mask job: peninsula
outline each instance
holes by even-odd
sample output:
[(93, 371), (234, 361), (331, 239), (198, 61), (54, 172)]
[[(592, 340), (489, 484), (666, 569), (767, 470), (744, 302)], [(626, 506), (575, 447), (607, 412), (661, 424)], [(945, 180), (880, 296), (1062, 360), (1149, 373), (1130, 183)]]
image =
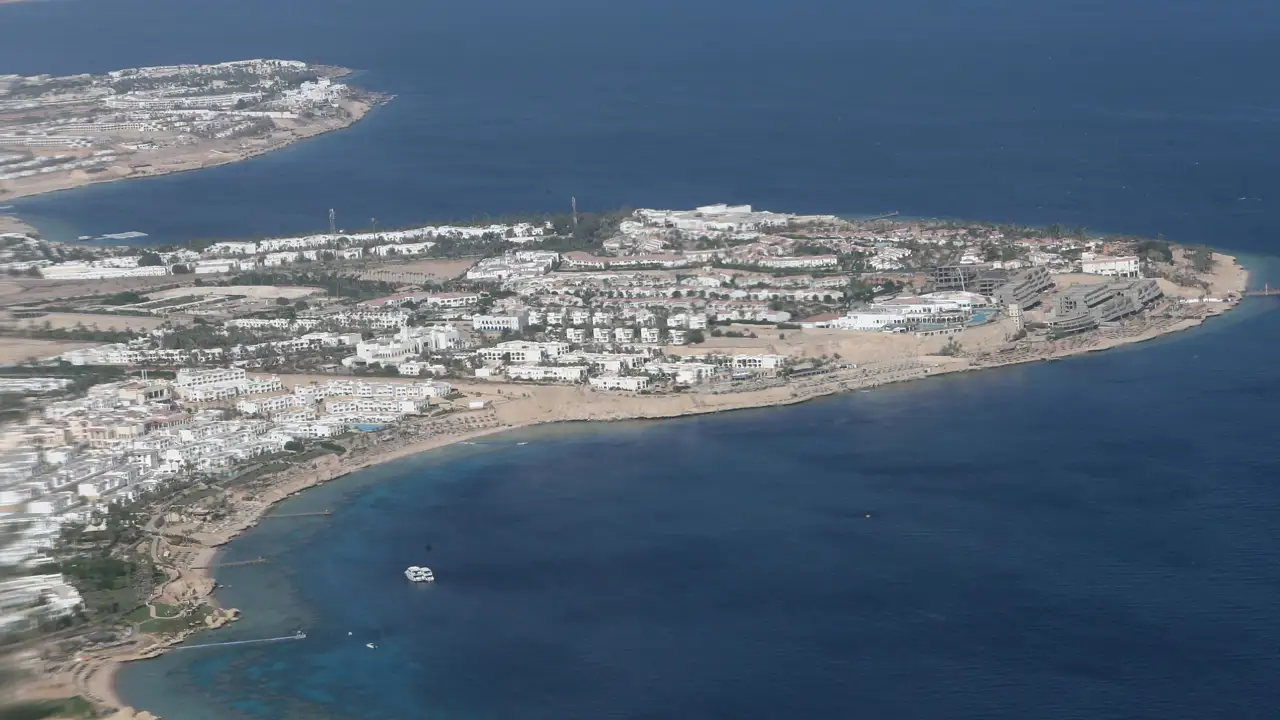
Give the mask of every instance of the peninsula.
[(218, 548), (260, 520), (275, 503), (305, 489), (382, 462), (539, 423), (663, 418), (796, 403), (827, 395), (970, 370), (1066, 357), (1183, 331), (1236, 307), (1246, 293), (1247, 272), (1229, 255), (1157, 240), (975, 222), (845, 218), (758, 211), (748, 206), (711, 205), (689, 210), (639, 210), (388, 230), (341, 230), (288, 237), (151, 248), (57, 244), (17, 232), (0, 235), (0, 334), (0, 413), (0, 563), (14, 578), (0, 582), (10, 660), (28, 672), (12, 695), (27, 700), (80, 698), (104, 709), (122, 707), (111, 678), (121, 662), (153, 657), (192, 634), (236, 619), (213, 600)]
[(242, 160), (283, 147), (298, 140), (346, 127), (360, 120), (383, 97), (337, 82), (351, 71), (288, 60), (246, 60), (209, 65), (182, 65), (123, 69), (103, 75), (43, 76), (0, 75), (0, 201), (102, 182), (159, 175), (214, 166)]

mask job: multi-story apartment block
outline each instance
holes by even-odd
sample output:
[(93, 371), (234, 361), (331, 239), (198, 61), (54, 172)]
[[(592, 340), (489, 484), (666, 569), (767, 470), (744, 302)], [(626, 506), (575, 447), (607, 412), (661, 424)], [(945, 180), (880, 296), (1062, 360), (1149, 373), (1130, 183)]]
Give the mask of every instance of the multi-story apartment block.
[(245, 372), (242, 368), (220, 368), (207, 370), (179, 370), (173, 383), (174, 391), (184, 400), (195, 402), (208, 402), (232, 398), (240, 394), (249, 382)]
[(648, 376), (640, 375), (632, 376), (610, 375), (603, 375), (590, 378), (589, 383), (595, 390), (614, 391), (623, 391), (636, 392), (647, 389), (651, 385), (651, 380)]
[(580, 383), (586, 378), (586, 368), (581, 366), (550, 366), (528, 365), (511, 365), (506, 368), (506, 374), (509, 379), (516, 380), (546, 381)]
[(1081, 259), (1081, 269), (1083, 273), (1129, 278), (1136, 278), (1140, 276), (1140, 266), (1139, 259), (1135, 256), (1111, 257), (1086, 253)]
[(507, 331), (518, 332), (527, 326), (527, 313), (520, 312), (507, 315), (475, 315), (472, 319), (473, 329), (478, 332), (498, 332)]

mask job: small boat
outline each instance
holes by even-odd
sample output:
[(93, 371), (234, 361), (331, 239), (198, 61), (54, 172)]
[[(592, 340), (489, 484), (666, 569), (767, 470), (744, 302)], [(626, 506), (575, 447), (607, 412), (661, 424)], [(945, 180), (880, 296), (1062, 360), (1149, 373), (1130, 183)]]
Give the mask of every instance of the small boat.
[(376, 649), (376, 645), (373, 643), (368, 643), (367, 642), (366, 647), (370, 649)]
[(518, 441), (517, 446), (523, 446), (528, 444), (528, 442), (519, 442)]
[(404, 573), (407, 579), (416, 583), (433, 583), (435, 579), (433, 572), (430, 568), (415, 566), (411, 566), (406, 569)]

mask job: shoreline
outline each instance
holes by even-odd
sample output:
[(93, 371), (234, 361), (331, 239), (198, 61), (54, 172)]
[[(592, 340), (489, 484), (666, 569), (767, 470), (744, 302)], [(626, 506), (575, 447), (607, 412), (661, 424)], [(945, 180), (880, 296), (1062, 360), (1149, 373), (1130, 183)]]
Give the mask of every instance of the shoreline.
[[(200, 547), (190, 568), (173, 568), (177, 575), (160, 588), (160, 593), (220, 608), (214, 596), (216, 585), (209, 565), (219, 549), (256, 525), (276, 504), (312, 488), (379, 465), (491, 435), (549, 423), (656, 420), (798, 404), (833, 395), (937, 376), (1062, 359), (1139, 343), (1192, 329), (1236, 308), (1239, 303), (1197, 303), (1189, 316), (1174, 312), (1183, 307), (1175, 299), (1160, 306), (1166, 314), (1045, 343), (1035, 349), (997, 349), (962, 357), (923, 355), (866, 363), (799, 380), (781, 381), (756, 389), (731, 393), (693, 392), (651, 396), (600, 392), (580, 387), (462, 381), (455, 384), (470, 398), (479, 396), (487, 402), (483, 410), (465, 410), (436, 419), (424, 418), (395, 429), (396, 438), (353, 448), (341, 456), (326, 455), (264, 479), (260, 494), (240, 499), (235, 516), (211, 533), (193, 533)], [(112, 718), (147, 718), (125, 704), (119, 695), (115, 680), (122, 663), (160, 656), (199, 630), (163, 639), (139, 651), (96, 657), (74, 685), (98, 705), (120, 709)], [(1217, 254), (1219, 260), (1230, 272), (1218, 277), (1229, 286), (1213, 290), (1240, 295), (1248, 289), (1250, 273), (1232, 256)], [(239, 611), (227, 609), (213, 628), (234, 620)], [(283, 376), (291, 382), (307, 382), (309, 375)]]

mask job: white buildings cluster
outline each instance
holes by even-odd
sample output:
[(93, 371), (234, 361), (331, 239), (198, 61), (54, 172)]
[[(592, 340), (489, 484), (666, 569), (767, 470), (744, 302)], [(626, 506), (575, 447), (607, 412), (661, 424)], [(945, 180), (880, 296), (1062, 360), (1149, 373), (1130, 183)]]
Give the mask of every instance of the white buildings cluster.
[(402, 326), (393, 336), (363, 340), (355, 345), (355, 355), (343, 359), (342, 364), (349, 367), (374, 365), (383, 366), (396, 366), (414, 360), (425, 353), (446, 351), (457, 349), (461, 343), (461, 334), (452, 324), (443, 326), (421, 327)]
[[(385, 258), (424, 256), (442, 239), (501, 237), (513, 242), (540, 241), (550, 230), (549, 226), (515, 223), (480, 226), (427, 226), (404, 230), (325, 234), (275, 238), (259, 241), (228, 241), (214, 243), (200, 253), (167, 253), (160, 265), (140, 266), (141, 255), (105, 260), (42, 262), (17, 268), (37, 267), (44, 278), (59, 280), (90, 280), (173, 275), (175, 266), (200, 275), (248, 271), (260, 267), (282, 267), (303, 262), (335, 259), (352, 260), (368, 256)], [(469, 279), (498, 281), (540, 275), (549, 271), (559, 259), (559, 253), (545, 251), (517, 251), (502, 257), (483, 261), (467, 275)], [(29, 162), (60, 170), (72, 168), (46, 159), (18, 162), (24, 155), (0, 156), (0, 181), (10, 174), (16, 177), (26, 177), (21, 173), (39, 173), (41, 169), (21, 169)], [(75, 157), (67, 155), (67, 163)]]
[(1135, 256), (1111, 256), (1101, 255), (1085, 251), (1081, 257), (1081, 269), (1083, 273), (1125, 278), (1141, 278), (1139, 259)]
[[(224, 139), (263, 134), (275, 129), (275, 120), (297, 120), (302, 112), (325, 115), (335, 113), (351, 89), (327, 78), (307, 79), (312, 70), (303, 62), (279, 60), (252, 60), (201, 66), (173, 66), (120, 70), (102, 76), (82, 75), (71, 78), (10, 76), (0, 86), (0, 110), (8, 120), (0, 120), (0, 145), (24, 149), (40, 156), (28, 161), (34, 166), (0, 168), (0, 184), (49, 173), (65, 173), (77, 170), (102, 172), (114, 168), (124, 173), (147, 164), (134, 153), (193, 145), (201, 139)], [(50, 161), (45, 153), (48, 148), (86, 149), (104, 146), (111, 148)], [(73, 108), (77, 116), (62, 114), (62, 108)], [(30, 110), (53, 110), (49, 113), (31, 113)]]
[[(191, 473), (231, 473), (238, 464), (264, 454), (279, 452), (292, 440), (331, 437), (355, 429), (385, 426), (426, 410), (433, 399), (453, 393), (449, 383), (339, 379), (284, 388), (278, 376), (252, 377), (236, 367), (205, 370), (180, 370), (174, 380), (129, 381), (96, 385), (84, 397), (47, 404), (39, 416), (0, 428), (0, 529), (7, 530), (0, 545), (0, 566), (35, 566), (43, 562), (65, 523), (84, 523), (108, 505), (131, 501)], [(226, 409), (234, 403), (242, 417), (230, 417)], [(6, 615), (0, 596), (0, 618)]]
[(471, 226), (432, 225), (400, 230), (326, 233), (266, 239), (259, 241), (233, 241), (213, 243), (206, 251), (214, 256), (250, 256), (282, 251), (319, 250), (359, 247), (364, 248), (387, 247), (420, 247), (423, 252), (442, 239), (477, 239), (487, 237), (500, 237), (510, 239), (541, 239), (550, 228), (524, 223)]
[(843, 314), (831, 313), (801, 320), (798, 324), (806, 328), (829, 328), (858, 331), (884, 331), (893, 332), (924, 331), (964, 327), (974, 316), (975, 311), (991, 307), (991, 299), (976, 293), (957, 291), (947, 291), (926, 294), (918, 297), (900, 296), (879, 300), (867, 307), (850, 310)]
[[(245, 398), (237, 402), (236, 408), (246, 415), (272, 418), (306, 437), (326, 437), (341, 433), (351, 426), (391, 424), (408, 415), (421, 413), (427, 409), (431, 398), (445, 397), (453, 391), (448, 383), (438, 381), (403, 383), (342, 379), (334, 379), (327, 382), (296, 386), (290, 390)], [(324, 413), (318, 413), (316, 408), (322, 408)]]
[(163, 265), (122, 267), (118, 266), (104, 265), (99, 261), (84, 262), (78, 261), (72, 261), (47, 265), (39, 271), (44, 278), (54, 280), (85, 280), (161, 276), (169, 274), (169, 268)]
[(679, 362), (667, 361), (657, 347), (632, 346), (605, 352), (574, 350), (569, 343), (555, 342), (507, 341), (476, 350), (474, 354), (478, 366), (474, 372), (477, 378), (493, 378), (504, 375), (507, 380), (575, 384), (586, 384), (597, 390), (637, 392), (649, 390), (657, 380), (669, 380), (678, 385), (691, 385), (763, 375), (773, 376), (786, 367), (787, 359), (782, 355), (710, 354), (700, 357), (688, 357)]
[(34, 377), (30, 378), (12, 377), (0, 378), (0, 394), (19, 394), (30, 395), (60, 391), (71, 385), (73, 381), (69, 378), (46, 378)]
[[(320, 349), (354, 345), (361, 340), (359, 333), (329, 332), (310, 332), (295, 338), (254, 343), (191, 349), (185, 349), (154, 347), (150, 339), (144, 338), (125, 343), (116, 343), (72, 350), (58, 355), (57, 359), (77, 366), (92, 365), (114, 365), (118, 366), (159, 365), (179, 366), (195, 363), (229, 363), (270, 355), (284, 355), (308, 353)], [(381, 328), (383, 323), (393, 323), (396, 318), (377, 317)], [(308, 321), (299, 318), (297, 328)], [(253, 322), (250, 318), (239, 322)], [(389, 324), (385, 327), (399, 327)]]
[(548, 251), (523, 251), (509, 252), (500, 256), (482, 259), (466, 273), (467, 279), (475, 281), (503, 282), (516, 279), (538, 277), (550, 272), (560, 259), (559, 253)]
[(83, 607), (81, 594), (58, 574), (46, 574), (20, 577), (0, 582), (0, 636), (10, 633), (26, 631), (73, 615)]

